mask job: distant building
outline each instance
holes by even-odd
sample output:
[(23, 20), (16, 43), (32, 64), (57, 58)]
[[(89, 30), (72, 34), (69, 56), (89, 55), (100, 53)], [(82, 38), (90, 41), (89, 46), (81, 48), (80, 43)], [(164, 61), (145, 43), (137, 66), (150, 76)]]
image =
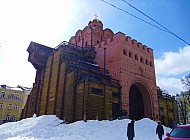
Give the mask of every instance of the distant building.
[(32, 89), (33, 88), (30, 88), (18, 85), (17, 88), (18, 88), (22, 89), (23, 93), (23, 101), (22, 108), (23, 110), (26, 103)]
[(15, 88), (4, 85), (1, 85), (0, 88), (0, 123), (10, 122), (19, 120), (22, 108), (23, 91), (19, 88)]
[(179, 121), (178, 109), (177, 105), (177, 101), (175, 100), (175, 96), (172, 96), (167, 93), (168, 92), (161, 90), (158, 86), (157, 88), (158, 99), (159, 107), (159, 112), (160, 120), (162, 123), (162, 124), (167, 126), (172, 125), (169, 123), (178, 123)]
[(36, 70), (36, 78), (33, 88), (23, 112), (23, 118), (32, 116), (34, 112), (38, 115), (49, 114), (55, 114), (62, 119), (65, 117), (70, 121), (81, 120), (85, 114), (88, 119), (94, 119), (96, 115), (102, 119), (113, 117), (114, 113), (119, 110), (123, 110), (127, 112), (129, 118), (139, 120), (145, 117), (148, 117), (155, 120), (159, 118), (159, 110), (156, 86), (153, 50), (145, 45), (120, 32), (114, 34), (110, 28), (103, 29), (103, 25), (101, 21), (97, 19), (93, 19), (83, 30), (78, 30), (74, 36), (70, 38), (69, 43), (63, 42), (54, 49), (34, 42), (31, 42), (27, 50), (29, 53), (29, 60)]

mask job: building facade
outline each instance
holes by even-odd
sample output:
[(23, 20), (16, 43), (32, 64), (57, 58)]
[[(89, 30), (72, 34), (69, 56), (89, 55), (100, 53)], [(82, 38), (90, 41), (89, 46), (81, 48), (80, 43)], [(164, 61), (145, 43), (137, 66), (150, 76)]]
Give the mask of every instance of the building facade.
[[(101, 21), (97, 19), (93, 19), (83, 30), (78, 30), (74, 36), (69, 39), (69, 44), (62, 43), (54, 49), (37, 43), (31, 42), (28, 48), (29, 56), (29, 60), (36, 69), (36, 79), (30, 96), (26, 106), (23, 112), (23, 118), (31, 116), (34, 112), (38, 115), (49, 114), (55, 114), (61, 118), (65, 117), (70, 121), (80, 120), (85, 116), (89, 119), (93, 119), (98, 115), (102, 120), (113, 116), (114, 112), (121, 110), (125, 110), (130, 119), (140, 120), (145, 117), (151, 118), (155, 120), (159, 118), (159, 110), (156, 85), (153, 50), (145, 45), (120, 32), (114, 34), (110, 28), (103, 29), (103, 25)], [(83, 75), (82, 81), (75, 79), (79, 75)], [(117, 82), (112, 82), (115, 81), (119, 81), (119, 86)], [(83, 68), (86, 71), (84, 75)], [(95, 76), (100, 76), (99, 78)]]
[(103, 29), (103, 25), (101, 21), (97, 19), (93, 19), (95, 20), (89, 22), (87, 26), (82, 30), (78, 30), (74, 36), (70, 38), (69, 42), (78, 46), (79, 47), (95, 47), (96, 53), (95, 60), (99, 67), (103, 68), (108, 69), (110, 74), (112, 78), (119, 80), (121, 85), (121, 92), (122, 96), (121, 98), (122, 106), (122, 110), (126, 110), (130, 118), (137, 120), (147, 117), (157, 120), (159, 118), (159, 114), (158, 101), (156, 87), (156, 81), (155, 74), (154, 61), (153, 50), (145, 45), (135, 40), (121, 32), (114, 34), (110, 28)]
[(27, 101), (28, 97), (29, 96), (32, 89), (33, 88), (26, 87), (19, 85), (16, 87), (22, 89), (23, 93), (23, 98), (22, 109), (24, 109), (24, 107)]
[(1, 85), (0, 88), (0, 123), (10, 122), (19, 120), (22, 108), (22, 103), (23, 91), (19, 88), (11, 88), (5, 85)]
[(174, 124), (175, 122), (175, 124), (179, 123), (179, 117), (178, 112), (177, 101), (175, 100), (175, 96), (172, 96), (167, 93), (163, 91), (158, 87), (157, 88), (158, 99), (159, 105), (159, 112), (160, 120), (164, 126), (165, 125), (168, 126), (172, 128), (172, 127)]
[(112, 118), (120, 109), (120, 88), (119, 81), (112, 79), (106, 69), (103, 69), (97, 66), (96, 62), (94, 60), (96, 52), (94, 48), (78, 48), (77, 46), (63, 42), (53, 49), (47, 47), (43, 45), (37, 43), (31, 42), (28, 48), (29, 56), (29, 60), (33, 65), (36, 69), (36, 77), (34, 85), (25, 107), (22, 113), (22, 118), (31, 117), (34, 113), (38, 116), (39, 115), (46, 115), (54, 114), (61, 119), (65, 120), (67, 122), (73, 122), (78, 120), (89, 119), (98, 119), (100, 120)]

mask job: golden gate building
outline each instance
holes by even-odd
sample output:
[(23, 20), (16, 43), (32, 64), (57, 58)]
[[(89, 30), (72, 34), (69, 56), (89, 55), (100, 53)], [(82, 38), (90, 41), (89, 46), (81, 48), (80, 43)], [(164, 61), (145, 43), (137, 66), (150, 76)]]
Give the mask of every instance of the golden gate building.
[[(88, 25), (81, 30), (78, 30), (74, 36), (69, 39), (69, 45), (63, 43), (54, 49), (37, 43), (31, 42), (28, 48), (29, 56), (29, 62), (31, 62), (36, 69), (36, 79), (30, 96), (24, 109), (22, 118), (29, 117), (36, 113), (37, 115), (50, 114), (55, 114), (62, 119), (66, 118), (68, 122), (84, 119), (94, 119), (98, 117), (101, 119), (106, 119), (114, 116), (114, 113), (120, 110), (125, 110), (131, 119), (139, 120), (146, 117), (151, 118), (155, 120), (159, 118), (158, 101), (157, 97), (156, 84), (153, 50), (144, 45), (121, 32), (114, 34), (110, 28), (103, 29), (103, 25), (101, 21), (96, 18), (88, 23)], [(84, 74), (82, 80), (79, 78), (83, 72)], [(117, 82), (112, 82), (118, 80), (120, 84)]]
[(69, 42), (75, 44), (79, 46), (84, 46), (88, 47), (90, 46), (94, 46), (96, 51), (96, 57), (95, 59), (98, 65), (103, 68), (108, 69), (110, 74), (112, 78), (119, 80), (121, 85), (121, 97), (122, 109), (128, 111), (128, 116), (132, 119), (138, 120), (147, 117), (151, 118), (155, 120), (159, 118), (158, 101), (157, 96), (155, 71), (153, 50), (145, 45), (135, 40), (121, 32), (114, 34), (110, 28), (103, 29), (103, 25), (101, 21), (97, 19), (93, 19), (95, 20), (89, 22), (87, 26), (82, 30), (78, 30), (75, 35), (71, 38)]

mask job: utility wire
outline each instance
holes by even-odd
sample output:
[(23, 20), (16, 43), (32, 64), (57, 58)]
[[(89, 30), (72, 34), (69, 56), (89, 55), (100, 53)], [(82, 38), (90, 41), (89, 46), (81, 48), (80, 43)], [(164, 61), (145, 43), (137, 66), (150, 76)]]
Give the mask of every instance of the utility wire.
[[(189, 43), (180, 37), (176, 35), (176, 34), (172, 32), (168, 29), (153, 19), (141, 11), (139, 10), (135, 7), (128, 3), (124, 0), (121, 0), (126, 3), (130, 6), (137, 10), (139, 12), (153, 21), (162, 27), (162, 28), (159, 27), (151, 23), (144, 20), (143, 19), (136, 16), (128, 12), (127, 11), (120, 8), (116, 6), (115, 5), (108, 2), (104, 0), (100, 0), (103, 2), (117, 9), (130, 15), (148, 24), (164, 32), (166, 32), (173, 35), (182, 41), (189, 45), (190, 45), (190, 43)], [(162, 29), (163, 28), (165, 29)]]
[(124, 10), (108, 2), (104, 0), (100, 0), (103, 2), (115, 8), (128, 14), (146, 23), (157, 28), (158, 29), (163, 31), (169, 33), (167, 30), (161, 29), (161, 28), (157, 26), (142, 19)]
[(129, 5), (129, 6), (133, 8), (142, 14), (147, 17), (151, 20), (159, 25), (169, 32), (169, 33), (173, 35), (182, 41), (189, 45), (190, 45), (190, 43), (189, 43), (174, 33), (170, 30), (168, 29), (164, 26), (149, 16), (143, 12), (138, 9), (137, 8), (126, 1), (125, 0), (121, 0), (124, 2)]

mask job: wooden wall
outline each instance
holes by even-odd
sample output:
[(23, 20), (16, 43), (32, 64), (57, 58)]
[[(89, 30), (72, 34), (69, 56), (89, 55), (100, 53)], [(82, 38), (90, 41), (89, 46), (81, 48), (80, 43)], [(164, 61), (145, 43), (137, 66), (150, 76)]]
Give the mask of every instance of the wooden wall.
[[(108, 82), (110, 77), (103, 76), (101, 81), (94, 80), (86, 77), (86, 78), (79, 79), (81, 73), (88, 73), (96, 77), (98, 73), (98, 69), (96, 68), (92, 70), (86, 70), (79, 68), (75, 68), (72, 70), (68, 69), (68, 64), (71, 62), (63, 57), (64, 54), (62, 48), (58, 48), (60, 49), (56, 50), (51, 54), (49, 56), (46, 63), (46, 67), (39, 72), (42, 72), (38, 74), (38, 79), (37, 77), (30, 96), (28, 99), (27, 104), (23, 112), (23, 118), (30, 117), (35, 113), (39, 116), (39, 115), (54, 114), (61, 119), (65, 119), (66, 122), (72, 122), (84, 119), (84, 116), (86, 116), (86, 119), (101, 119), (99, 120), (110, 118), (113, 116), (112, 111), (112, 103), (119, 102), (119, 98), (113, 98), (112, 95), (113, 92), (120, 94), (120, 87), (113, 85)], [(102, 95), (97, 95), (92, 92), (92, 88), (96, 88), (102, 90)]]

